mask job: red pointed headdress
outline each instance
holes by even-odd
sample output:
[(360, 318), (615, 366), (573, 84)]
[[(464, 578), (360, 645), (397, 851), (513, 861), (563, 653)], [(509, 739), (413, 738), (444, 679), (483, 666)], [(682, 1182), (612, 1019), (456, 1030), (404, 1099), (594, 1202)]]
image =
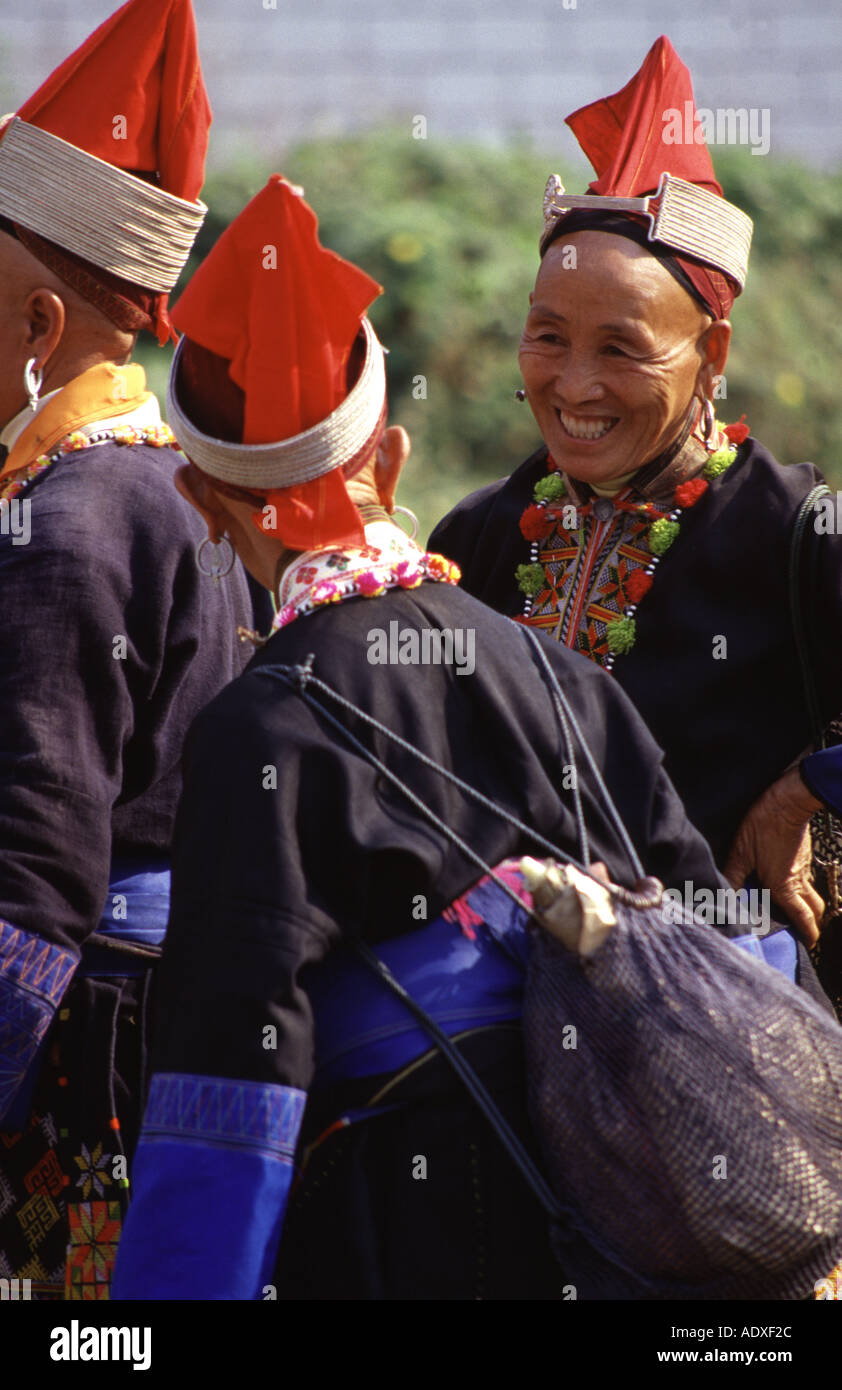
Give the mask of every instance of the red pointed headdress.
[(745, 280), (752, 229), (751, 219), (723, 198), (697, 117), (690, 73), (664, 35), (654, 43), (638, 72), (622, 90), (576, 111), (566, 119), (597, 173), (587, 195), (568, 196), (556, 175), (551, 175), (545, 192), (542, 254), (559, 234), (590, 227), (629, 236), (664, 261), (665, 266), (718, 318), (726, 317)]
[(162, 341), (167, 339), (166, 296), (180, 274), (207, 210), (200, 200), (211, 115), (198, 56), (192, 0), (129, 0), (65, 60), (5, 125), (0, 144), (0, 227), (15, 234), (30, 251), (127, 331), (155, 326)]
[[(278, 535), (289, 549), (310, 550), (365, 544), (361, 521), (344, 484), (370, 455), (386, 418), (384, 355), (364, 312), (382, 288), (356, 267), (319, 244), (317, 219), (299, 190), (275, 174), (231, 224), (194, 275), (172, 313), (175, 326), (184, 334), (173, 361), (168, 398), (168, 419), (184, 452), (200, 469), (221, 482), (250, 490), (267, 504), (254, 517), (258, 528)], [(348, 379), (353, 350), (358, 373), (352, 384)]]

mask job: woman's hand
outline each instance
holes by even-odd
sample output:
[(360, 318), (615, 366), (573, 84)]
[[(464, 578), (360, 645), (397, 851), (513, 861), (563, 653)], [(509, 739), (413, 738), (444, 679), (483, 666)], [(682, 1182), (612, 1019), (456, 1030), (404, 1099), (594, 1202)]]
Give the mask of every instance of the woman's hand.
[(784, 912), (807, 945), (812, 946), (818, 939), (824, 904), (812, 883), (809, 818), (822, 805), (808, 791), (796, 767), (791, 769), (769, 787), (752, 806), (740, 825), (725, 867), (725, 875), (734, 889), (741, 888), (749, 874), (754, 870), (762, 887), (768, 889), (773, 900)]

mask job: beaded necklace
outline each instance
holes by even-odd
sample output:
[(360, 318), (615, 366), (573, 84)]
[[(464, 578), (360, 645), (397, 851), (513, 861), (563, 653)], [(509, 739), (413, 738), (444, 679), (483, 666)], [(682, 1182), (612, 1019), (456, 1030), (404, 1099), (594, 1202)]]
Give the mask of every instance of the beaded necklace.
[(141, 428), (125, 425), (106, 429), (88, 434), (81, 430), (73, 431), (63, 438), (49, 455), (41, 455), (23, 468), (15, 471), (5, 481), (0, 480), (0, 501), (15, 497), (48, 469), (68, 454), (112, 441), (119, 445), (146, 444), (156, 448), (172, 446), (176, 443), (172, 430), (165, 423)]
[[(719, 441), (724, 435), (726, 443), (720, 443), (707, 459), (701, 475), (675, 487), (671, 506), (663, 510), (651, 502), (614, 501), (614, 509), (632, 513), (649, 520), (647, 543), (651, 558), (645, 567), (632, 571), (625, 584), (623, 596), (625, 601), (621, 615), (606, 624), (605, 637), (609, 650), (604, 662), (604, 669), (611, 671), (617, 656), (630, 651), (636, 640), (636, 613), (642, 599), (652, 586), (655, 572), (663, 556), (680, 535), (680, 515), (697, 503), (707, 490), (710, 482), (724, 473), (735, 460), (739, 446), (750, 433), (743, 416), (738, 423), (724, 427), (715, 422), (714, 437)], [(515, 621), (529, 623), (536, 597), (545, 589), (552, 586), (552, 576), (540, 560), (541, 542), (549, 537), (560, 522), (565, 523), (562, 512), (569, 509), (575, 512), (579, 527), (594, 506), (592, 501), (579, 508), (569, 501), (565, 503), (566, 487), (554, 461), (548, 457), (546, 475), (535, 484), (532, 501), (522, 514), (519, 525), (524, 538), (530, 542), (530, 561), (517, 566), (515, 574), (518, 586), (525, 596), (523, 613)]]

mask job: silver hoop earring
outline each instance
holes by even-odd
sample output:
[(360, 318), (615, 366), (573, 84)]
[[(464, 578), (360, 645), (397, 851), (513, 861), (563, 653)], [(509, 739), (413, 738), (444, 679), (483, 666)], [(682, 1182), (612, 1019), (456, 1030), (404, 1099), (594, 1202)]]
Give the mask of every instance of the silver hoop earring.
[[(210, 537), (206, 537), (195, 547), (195, 560), (199, 572), (217, 582), (231, 571), (234, 565), (236, 556), (233, 546), (227, 536), (223, 536), (214, 542)], [(205, 549), (210, 545), (212, 552), (209, 563), (205, 563)]]
[(35, 412), (38, 406), (40, 393), (43, 382), (43, 369), (37, 364), (37, 359), (33, 357), (27, 361), (24, 370), (24, 388), (27, 395), (30, 411)]
[(400, 513), (409, 518), (413, 528), (409, 539), (414, 541), (417, 536), (419, 527), (417, 516), (408, 508), (403, 506), (395, 505), (393, 509), (393, 514)]
[(712, 402), (708, 397), (703, 399), (700, 425), (702, 438), (707, 448), (715, 429), (715, 417), (714, 408)]

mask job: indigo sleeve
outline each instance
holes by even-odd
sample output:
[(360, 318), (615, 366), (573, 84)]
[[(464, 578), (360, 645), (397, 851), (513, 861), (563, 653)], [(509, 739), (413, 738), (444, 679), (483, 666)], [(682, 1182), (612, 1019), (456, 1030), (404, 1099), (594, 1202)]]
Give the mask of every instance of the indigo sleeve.
[(133, 1197), (118, 1252), (111, 1298), (126, 1300), (259, 1300), (271, 1279), (293, 1173), (293, 1156), (306, 1098), (303, 1091), (289, 1087), (182, 1074), (157, 1074), (153, 1079), (133, 1171)]

